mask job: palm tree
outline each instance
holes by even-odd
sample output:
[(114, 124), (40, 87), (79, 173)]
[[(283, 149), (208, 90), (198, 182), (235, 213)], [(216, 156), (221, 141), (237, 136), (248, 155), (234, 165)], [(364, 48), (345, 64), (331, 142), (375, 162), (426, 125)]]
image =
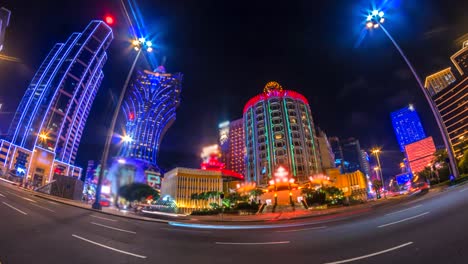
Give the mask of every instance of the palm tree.
[(264, 193), (265, 192), (261, 189), (258, 188), (254, 189), (250, 191), (250, 195), (254, 197), (256, 202), (258, 200), (256, 199)]

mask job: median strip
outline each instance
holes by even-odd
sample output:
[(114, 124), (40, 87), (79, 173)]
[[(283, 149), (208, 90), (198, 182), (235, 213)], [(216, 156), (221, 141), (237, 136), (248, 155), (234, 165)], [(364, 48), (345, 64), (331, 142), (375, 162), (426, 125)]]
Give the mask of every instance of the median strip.
[(123, 232), (134, 234), (136, 234), (136, 232), (123, 229), (113, 227), (93, 222), (91, 222), (91, 224), (99, 226), (110, 229)]
[(424, 213), (410, 217), (397, 221), (382, 225), (378, 226), (378, 228), (380, 228), (396, 224), (410, 220), (423, 216), (430, 213), (431, 212), (426, 212)]
[(13, 209), (25, 215), (26, 215), (28, 214), (23, 211), (5, 202), (1, 202), (4, 204), (12, 209)]
[(267, 245), (284, 244), (288, 244), (291, 242), (289, 241), (278, 241), (276, 242), (217, 242), (214, 244), (223, 245)]
[(140, 255), (125, 251), (114, 248), (97, 242), (90, 240), (74, 234), (72, 234), (72, 236), (83, 241), (99, 246), (113, 251), (128, 255), (140, 258), (146, 259), (148, 257), (141, 255)]
[(324, 264), (336, 264), (352, 262), (354, 261), (363, 259), (379, 255), (392, 251), (408, 246), (414, 243), (412, 242), (409, 242), (402, 244), (388, 249), (377, 252), (362, 256), (349, 259), (332, 262), (328, 262)]

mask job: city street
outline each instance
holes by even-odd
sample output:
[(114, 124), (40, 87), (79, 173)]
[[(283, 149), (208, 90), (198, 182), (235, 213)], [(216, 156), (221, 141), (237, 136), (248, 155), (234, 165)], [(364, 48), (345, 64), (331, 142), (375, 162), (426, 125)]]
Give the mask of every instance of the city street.
[(175, 223), (155, 223), (112, 216), (70, 206), (43, 199), (4, 183), (0, 183), (0, 262), (4, 264), (25, 263), (256, 263), (260, 262), (271, 263), (345, 263), (353, 261), (357, 263), (407, 263), (467, 263), (468, 255), (464, 249), (468, 232), (464, 227), (468, 214), (468, 185), (451, 188), (444, 192), (433, 192), (426, 195), (410, 198), (397, 205), (384, 206), (367, 213), (343, 217), (322, 219), (318, 218), (284, 222), (271, 223), (271, 229), (262, 224), (256, 230), (251, 224), (232, 228), (244, 228), (239, 230), (205, 228), (202, 223), (184, 222), (187, 228)]

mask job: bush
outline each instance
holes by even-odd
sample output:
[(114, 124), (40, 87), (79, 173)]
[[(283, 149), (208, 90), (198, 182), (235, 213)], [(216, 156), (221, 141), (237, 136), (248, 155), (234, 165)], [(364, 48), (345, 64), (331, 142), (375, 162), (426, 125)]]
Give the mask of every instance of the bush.
[(220, 213), (220, 211), (219, 210), (211, 209), (201, 209), (203, 210), (198, 210), (192, 211), (191, 215), (200, 215), (198, 216), (207, 215), (216, 215)]
[(259, 205), (255, 203), (252, 203), (242, 202), (235, 205), (234, 209), (237, 210), (254, 211), (258, 211), (259, 207)]

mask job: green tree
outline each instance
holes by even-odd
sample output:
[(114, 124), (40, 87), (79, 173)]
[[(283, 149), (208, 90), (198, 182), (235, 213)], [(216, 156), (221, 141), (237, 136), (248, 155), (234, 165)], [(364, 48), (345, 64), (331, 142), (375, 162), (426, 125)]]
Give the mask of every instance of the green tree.
[(458, 165), (459, 167), (460, 172), (463, 174), (468, 174), (468, 150), (466, 150)]
[(258, 188), (254, 189), (250, 191), (250, 195), (254, 197), (254, 198), (256, 201), (258, 197), (264, 194), (264, 191), (262, 189)]
[(343, 191), (336, 187), (332, 187), (324, 187), (322, 188), (323, 190), (326, 194), (326, 198), (327, 202), (333, 205), (342, 203), (344, 199), (344, 195)]
[(120, 188), (118, 194), (122, 197), (129, 201), (141, 201), (149, 197), (152, 197), (154, 201), (155, 200), (159, 199), (160, 195), (159, 192), (150, 186), (146, 184), (140, 183), (130, 183), (132, 184), (125, 185)]

